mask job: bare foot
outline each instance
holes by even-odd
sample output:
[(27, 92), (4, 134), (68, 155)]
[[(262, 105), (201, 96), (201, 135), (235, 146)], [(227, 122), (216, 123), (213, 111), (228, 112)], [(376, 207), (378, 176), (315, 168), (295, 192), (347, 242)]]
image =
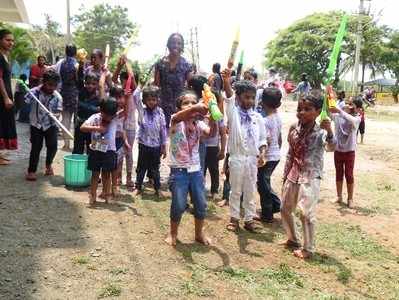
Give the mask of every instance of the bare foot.
[(294, 250), (293, 254), (294, 256), (299, 258), (302, 259), (307, 259), (311, 258), (312, 254), (312, 253), (307, 251), (303, 249), (296, 249), (298, 250)]
[(281, 245), (287, 248), (293, 249), (294, 248), (299, 248), (301, 247), (300, 243), (290, 240), (287, 240), (287, 241), (279, 243), (279, 245)]
[(96, 202), (96, 196), (91, 194), (89, 194), (89, 205), (91, 206), (95, 204)]
[(211, 245), (211, 241), (208, 237), (203, 234), (202, 235), (195, 237), (195, 241), (204, 245), (207, 246)]
[(338, 204), (342, 204), (343, 200), (342, 201), (342, 197), (337, 197), (336, 202)]
[(170, 235), (172, 234), (168, 234), (167, 238), (164, 241), (171, 246), (175, 247), (177, 242), (177, 237), (175, 236)]
[(141, 195), (142, 192), (141, 189), (135, 189), (132, 194), (132, 195), (134, 198)]
[(353, 199), (348, 199), (348, 208), (352, 209), (353, 207)]

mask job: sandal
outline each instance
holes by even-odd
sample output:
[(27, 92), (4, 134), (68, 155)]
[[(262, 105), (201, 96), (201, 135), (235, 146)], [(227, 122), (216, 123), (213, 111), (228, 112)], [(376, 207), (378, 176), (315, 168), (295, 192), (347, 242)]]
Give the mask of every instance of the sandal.
[(293, 240), (288, 240), (280, 244), (283, 245), (287, 248), (292, 249), (297, 249), (301, 247), (301, 244), (299, 242), (291, 241)]
[(252, 220), (250, 221), (244, 222), (244, 229), (245, 229), (250, 232), (253, 233), (258, 233), (257, 229), (258, 230), (259, 229), (254, 220)]
[(230, 221), (226, 227), (227, 230), (233, 232), (237, 232), (239, 228), (239, 220), (238, 220), (234, 218), (230, 218)]
[(37, 177), (35, 173), (30, 172), (26, 174), (25, 179), (28, 181), (36, 181), (37, 179)]

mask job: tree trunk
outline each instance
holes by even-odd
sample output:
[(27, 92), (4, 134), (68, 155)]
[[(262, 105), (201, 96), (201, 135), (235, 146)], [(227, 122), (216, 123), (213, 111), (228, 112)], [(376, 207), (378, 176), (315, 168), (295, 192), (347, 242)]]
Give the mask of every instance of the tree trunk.
[(365, 71), (366, 65), (363, 61), (362, 66), (362, 76), (361, 83), (361, 87), (360, 91), (363, 92), (364, 88), (364, 83)]

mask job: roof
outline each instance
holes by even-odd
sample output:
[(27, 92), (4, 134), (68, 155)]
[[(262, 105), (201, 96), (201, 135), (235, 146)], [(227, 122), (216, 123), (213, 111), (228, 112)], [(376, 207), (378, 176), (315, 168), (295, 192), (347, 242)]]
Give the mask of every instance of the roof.
[(370, 85), (387, 86), (394, 86), (397, 80), (393, 79), (379, 78), (381, 79), (376, 79), (371, 81), (365, 82), (364, 85)]
[(25, 23), (29, 23), (29, 20), (24, 2), (23, 0), (1, 0), (0, 3), (0, 21), (6, 22)]

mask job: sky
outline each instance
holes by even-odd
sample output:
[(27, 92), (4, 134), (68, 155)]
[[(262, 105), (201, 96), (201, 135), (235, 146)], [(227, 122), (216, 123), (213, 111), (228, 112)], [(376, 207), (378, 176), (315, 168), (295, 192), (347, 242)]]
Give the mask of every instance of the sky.
[[(285, 28), (295, 21), (315, 12), (324, 12), (339, 9), (351, 14), (357, 11), (359, 4), (359, 0), (281, 0), (274, 1), (258, 0), (209, 0), (195, 1), (187, 0), (183, 1), (173, 0), (164, 1), (146, 0), (142, 1), (122, 0), (109, 0), (105, 2), (114, 5), (119, 5), (128, 8), (130, 20), (139, 25), (139, 45), (129, 51), (129, 58), (141, 61), (149, 61), (155, 55), (164, 55), (166, 51), (166, 40), (170, 34), (177, 31), (183, 34), (188, 42), (190, 28), (198, 27), (199, 58), (201, 70), (208, 72), (214, 62), (220, 62), (222, 66), (226, 64), (237, 27), (240, 27), (240, 41), (239, 50), (245, 50), (244, 63), (245, 67), (255, 67), (259, 72), (263, 72), (262, 66), (265, 44), (275, 36), (277, 31)], [(24, 0), (31, 24), (44, 24), (44, 13), (51, 15), (53, 19), (61, 23), (64, 31), (66, 31), (66, 0)], [(378, 14), (380, 23), (399, 29), (398, 15), (399, 9), (399, 0), (365, 0), (365, 8), (371, 7), (371, 11)], [(105, 1), (99, 0), (70, 0), (71, 15), (79, 13), (82, 9), (82, 4), (86, 10)], [(183, 55), (190, 60), (191, 54), (187, 50)]]

